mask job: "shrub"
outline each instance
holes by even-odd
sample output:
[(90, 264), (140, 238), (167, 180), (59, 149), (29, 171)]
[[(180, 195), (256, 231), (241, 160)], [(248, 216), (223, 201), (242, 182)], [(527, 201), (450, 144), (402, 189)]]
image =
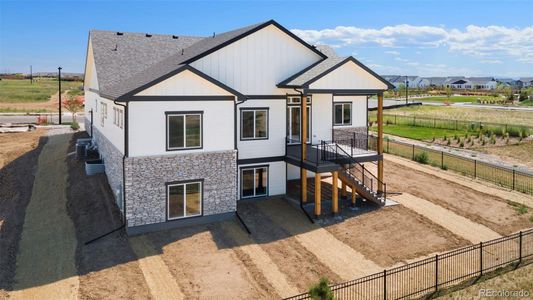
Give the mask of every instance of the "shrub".
[(444, 134), (443, 141), (446, 141), (447, 140), (447, 136), (445, 135)]
[(462, 148), (464, 147), (464, 145), (463, 141), (461, 141), (459, 146)]
[(332, 300), (334, 299), (333, 292), (332, 292), (327, 279), (328, 278), (322, 277), (319, 282), (319, 283), (313, 286), (309, 289), (309, 293), (311, 297), (311, 299), (316, 300)]
[(496, 140), (495, 135), (492, 135), (490, 139), (490, 143), (495, 144), (496, 142)]
[(73, 121), (71, 124), (71, 128), (74, 130), (78, 130), (80, 127), (77, 121)]
[(529, 221), (532, 222), (533, 222), (533, 216), (532, 214), (529, 218)]
[(445, 164), (441, 166), (441, 169), (444, 170), (448, 170), (447, 164), (446, 166)]
[(519, 215), (522, 215), (527, 213), (528, 211), (528, 207), (524, 206), (526, 205), (521, 204), (517, 206), (516, 205), (515, 209)]
[(428, 164), (429, 158), (427, 153), (426, 152), (422, 152), (414, 155), (414, 161), (418, 162), (422, 164)]
[(448, 147), (451, 143), (451, 140), (448, 140), (447, 143)]
[(482, 140), (481, 144), (484, 146), (486, 143), (485, 138), (482, 138)]

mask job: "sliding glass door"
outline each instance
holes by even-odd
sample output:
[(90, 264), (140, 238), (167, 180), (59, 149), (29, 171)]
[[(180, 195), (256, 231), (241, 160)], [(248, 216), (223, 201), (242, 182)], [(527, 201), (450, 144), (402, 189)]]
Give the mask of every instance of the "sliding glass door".
[(257, 167), (245, 168), (241, 169), (241, 198), (247, 198), (263, 196), (268, 196), (268, 167), (264, 166), (265, 167)]

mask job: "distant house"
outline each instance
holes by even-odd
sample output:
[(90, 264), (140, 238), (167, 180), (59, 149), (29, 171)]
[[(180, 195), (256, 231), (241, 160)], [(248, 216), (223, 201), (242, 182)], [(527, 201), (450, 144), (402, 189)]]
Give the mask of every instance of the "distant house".
[(429, 85), (429, 87), (441, 88), (444, 87), (447, 77), (425, 77), (424, 79), (428, 81)]
[(495, 80), (497, 81), (497, 83), (508, 87), (515, 88), (520, 88), (521, 84), (521, 82), (519, 82), (516, 80), (509, 78), (499, 78)]
[(467, 78), (471, 85), (471, 89), (480, 90), (478, 89), (487, 90), (491, 90), (496, 89), (497, 85), (497, 81), (494, 78), (490, 77), (470, 77), (468, 78)]
[(519, 81), (521, 82), (522, 87), (526, 88), (529, 87), (533, 86), (533, 77), (523, 77), (522, 79), (521, 77)]
[(424, 88), (429, 87), (429, 80), (426, 79), (419, 76), (411, 76), (391, 75), (382, 75), (382, 77), (396, 87), (394, 88), (397, 89), (401, 86), (407, 86), (407, 84), (410, 89), (420, 88)]

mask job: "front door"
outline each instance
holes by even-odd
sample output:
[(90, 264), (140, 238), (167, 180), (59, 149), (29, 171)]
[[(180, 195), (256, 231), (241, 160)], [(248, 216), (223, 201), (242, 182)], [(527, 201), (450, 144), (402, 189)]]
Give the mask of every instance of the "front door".
[[(297, 144), (301, 143), (301, 106), (300, 97), (290, 96), (287, 101), (287, 143), (292, 144)], [(307, 114), (308, 116), (307, 121), (307, 125), (308, 133), (306, 142), (309, 143), (311, 139), (311, 98), (307, 96)]]

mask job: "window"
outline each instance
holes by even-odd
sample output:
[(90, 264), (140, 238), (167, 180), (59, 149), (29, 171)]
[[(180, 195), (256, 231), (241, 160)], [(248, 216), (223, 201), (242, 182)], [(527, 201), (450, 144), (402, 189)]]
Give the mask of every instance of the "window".
[[(301, 98), (296, 96), (289, 96), (287, 102), (287, 142), (290, 144), (297, 144), (301, 143)], [(306, 143), (310, 143), (312, 134), (311, 127), (312, 122), (311, 121), (312, 117), (311, 110), (311, 97), (307, 95), (307, 127), (308, 131)]]
[[(297, 96), (289, 96), (288, 99), (288, 104), (300, 104), (301, 102), (301, 97)], [(307, 101), (307, 104), (311, 104), (311, 97), (309, 96), (306, 97)]]
[(264, 139), (268, 139), (268, 109), (262, 108), (253, 108), (248, 109), (241, 109), (241, 139), (243, 140)]
[(351, 125), (352, 109), (352, 104), (350, 103), (335, 103), (334, 106), (334, 125), (341, 125), (339, 126)]
[(116, 107), (113, 107), (113, 124), (121, 128), (123, 128), (123, 110)]
[(194, 149), (202, 148), (202, 120), (203, 112), (188, 112), (186, 113), (167, 113), (167, 150)]
[(169, 184), (167, 186), (167, 219), (169, 220), (202, 215), (202, 181), (198, 181), (185, 183)]
[(269, 167), (265, 166), (258, 167), (246, 168), (241, 169), (241, 194), (242, 198), (246, 198), (263, 196), (267, 196), (268, 192), (268, 168)]

